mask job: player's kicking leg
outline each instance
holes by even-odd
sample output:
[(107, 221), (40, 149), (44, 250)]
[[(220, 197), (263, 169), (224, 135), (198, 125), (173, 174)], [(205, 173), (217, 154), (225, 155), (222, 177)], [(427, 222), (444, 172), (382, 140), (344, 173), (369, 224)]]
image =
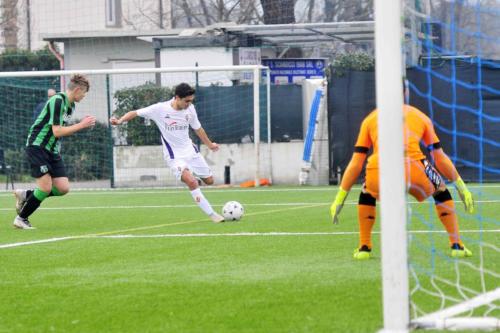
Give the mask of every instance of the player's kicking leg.
[(200, 208), (204, 212), (209, 216), (214, 223), (224, 222), (224, 218), (213, 210), (212, 206), (210, 204), (203, 194), (201, 190), (198, 185), (198, 181), (193, 175), (189, 169), (184, 169), (182, 173), (181, 180), (183, 182), (187, 185), (195, 202)]

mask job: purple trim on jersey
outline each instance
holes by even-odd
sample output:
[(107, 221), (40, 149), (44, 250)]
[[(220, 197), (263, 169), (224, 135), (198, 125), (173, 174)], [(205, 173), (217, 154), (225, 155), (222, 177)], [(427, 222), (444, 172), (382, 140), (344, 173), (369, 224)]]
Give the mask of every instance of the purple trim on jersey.
[(169, 153), (170, 159), (174, 159), (174, 155), (173, 151), (171, 147), (164, 137), (163, 136), (161, 133), (162, 142), (163, 141)]
[(199, 153), (199, 151), (197, 147), (193, 144), (193, 147), (196, 153)]

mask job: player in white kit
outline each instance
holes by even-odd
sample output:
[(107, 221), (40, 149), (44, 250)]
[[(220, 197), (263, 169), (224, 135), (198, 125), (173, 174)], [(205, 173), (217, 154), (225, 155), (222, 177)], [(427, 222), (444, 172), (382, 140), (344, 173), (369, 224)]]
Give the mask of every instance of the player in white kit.
[(223, 222), (224, 218), (215, 212), (199, 188), (197, 176), (206, 184), (210, 186), (214, 182), (211, 170), (189, 136), (189, 127), (191, 127), (206, 146), (213, 151), (217, 151), (219, 147), (217, 143), (211, 141), (199, 122), (195, 108), (193, 104), (195, 90), (186, 83), (181, 83), (175, 89), (175, 97), (168, 101), (157, 103), (141, 109), (128, 112), (118, 119), (113, 116), (110, 120), (111, 125), (118, 125), (131, 120), (138, 116), (153, 120), (160, 131), (164, 157), (168, 165), (175, 176), (187, 185), (195, 202), (215, 223)]

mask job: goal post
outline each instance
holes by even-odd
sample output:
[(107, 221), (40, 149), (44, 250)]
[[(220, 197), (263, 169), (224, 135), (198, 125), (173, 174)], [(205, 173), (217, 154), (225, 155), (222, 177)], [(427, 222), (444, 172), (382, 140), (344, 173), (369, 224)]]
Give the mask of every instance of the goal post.
[[(383, 308), (384, 322), (382, 332), (407, 332), (414, 329), (457, 330), (500, 330), (500, 287), (498, 233), (499, 218), (491, 205), (498, 202), (497, 185), (484, 183), (498, 181), (500, 172), (498, 165), (499, 143), (496, 130), (499, 120), (496, 106), (500, 97), (498, 82), (498, 49), (500, 41), (493, 32), (500, 13), (500, 3), (493, 1), (439, 1), (433, 2), (406, 0), (390, 2), (375, 0), (375, 15), (376, 95), (379, 112), (379, 142)], [(460, 258), (451, 257), (447, 234), (435, 211), (435, 203), (432, 198), (425, 203), (416, 203), (406, 197), (403, 156), (403, 104), (402, 79), (405, 75), (409, 81), (410, 93), (409, 102), (423, 111), (431, 118), (444, 150), (459, 170), (463, 178), (476, 183), (468, 185), (476, 201), (474, 214), (464, 214), (453, 184), (447, 185), (453, 197), (462, 241), (472, 250), (472, 257)]]
[(401, 84), (402, 80), (402, 59), (401, 44), (402, 40), (401, 15), (401, 6), (400, 1), (394, 1), (389, 4), (382, 0), (375, 0), (375, 35), (376, 79), (376, 101), (379, 112), (378, 117), (380, 182), (381, 226), (382, 291), (384, 324), (383, 332), (387, 333), (406, 332), (409, 327), (409, 295), (406, 216), (406, 201), (404, 171), (403, 122), (403, 96)]
[[(213, 153), (201, 145), (201, 150), (212, 168), (217, 183), (224, 183), (224, 169), (239, 158), (228, 156), (231, 152), (242, 150), (237, 155), (243, 155), (247, 160), (243, 166), (232, 165), (232, 184), (252, 180), (257, 187), (261, 178), (271, 178), (271, 141), (269, 68), (258, 65), (239, 65), (235, 66), (205, 66), (158, 68), (132, 68), (12, 72), (0, 72), (1, 103), (5, 114), (11, 116), (8, 121), (3, 122), (0, 137), (0, 146), (7, 151), (8, 159), (12, 160), (17, 156), (21, 156), (28, 130), (32, 123), (34, 105), (46, 99), (47, 88), (60, 88), (58, 83), (74, 74), (83, 74), (89, 78), (91, 88), (85, 99), (76, 105), (76, 111), (71, 122), (88, 114), (96, 116), (98, 123), (93, 129), (62, 139), (62, 154), (71, 178), (81, 183), (94, 183), (82, 187), (131, 187), (170, 186), (178, 184), (162, 160), (161, 145), (156, 127), (143, 118), (117, 128), (110, 127), (108, 121), (110, 115), (137, 109), (172, 98), (175, 85), (185, 82), (197, 88), (195, 105), (202, 125), (213, 140), (221, 144), (221, 152)], [(17, 158), (19, 177), (28, 180), (29, 173), (21, 160)], [(269, 149), (262, 149), (266, 143)]]

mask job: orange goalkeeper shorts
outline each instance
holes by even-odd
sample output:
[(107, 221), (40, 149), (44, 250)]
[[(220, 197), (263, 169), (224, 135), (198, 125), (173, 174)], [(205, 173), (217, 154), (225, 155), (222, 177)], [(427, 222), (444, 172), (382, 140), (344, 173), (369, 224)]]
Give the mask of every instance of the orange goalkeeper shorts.
[[(406, 186), (408, 192), (418, 201), (422, 201), (435, 193), (439, 190), (444, 190), (445, 186), (442, 178), (435, 168), (426, 159), (407, 162), (405, 170)], [(379, 168), (367, 168), (366, 171), (365, 182), (362, 189), (367, 192), (378, 200), (379, 198)]]

